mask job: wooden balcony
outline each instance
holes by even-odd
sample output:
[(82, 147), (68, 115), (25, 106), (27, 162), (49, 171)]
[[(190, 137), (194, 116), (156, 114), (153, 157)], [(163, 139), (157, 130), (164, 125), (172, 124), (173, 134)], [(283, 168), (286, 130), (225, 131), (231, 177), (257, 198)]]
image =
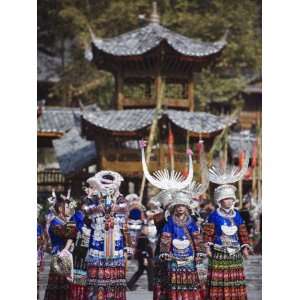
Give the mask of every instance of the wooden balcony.
[(62, 190), (64, 189), (65, 181), (65, 177), (61, 174), (59, 169), (46, 169), (48, 170), (40, 171), (37, 173), (37, 177), (38, 191), (50, 191), (54, 187), (58, 190)]
[(257, 111), (242, 111), (239, 118), (242, 128), (246, 129), (250, 129), (252, 124), (252, 123), (259, 124), (261, 121), (261, 112)]
[[(109, 169), (118, 172), (127, 177), (142, 177), (143, 172), (142, 167), (140, 150), (124, 149), (118, 149), (117, 151), (114, 149), (106, 149), (102, 156), (100, 158), (101, 169)], [(149, 165), (148, 165), (150, 172), (157, 170), (166, 168), (170, 168), (170, 160), (167, 151), (162, 151), (161, 149), (157, 149), (152, 151), (152, 153)], [(178, 171), (183, 171), (188, 165), (188, 160), (186, 154), (183, 152), (174, 152), (175, 170)], [(194, 159), (194, 171), (197, 175), (199, 168), (199, 164)]]
[[(133, 99), (125, 98), (122, 100), (123, 108), (153, 108), (157, 105), (155, 99), (148, 98), (140, 99)], [(189, 109), (190, 105), (190, 103), (188, 99), (184, 99), (166, 98), (164, 102), (164, 105), (169, 108)]]

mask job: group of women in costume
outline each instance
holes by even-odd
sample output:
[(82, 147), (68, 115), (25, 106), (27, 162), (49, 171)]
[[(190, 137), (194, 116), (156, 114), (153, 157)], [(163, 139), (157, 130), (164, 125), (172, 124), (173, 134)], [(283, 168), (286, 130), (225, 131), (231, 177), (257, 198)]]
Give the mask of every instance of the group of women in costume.
[[(236, 199), (234, 182), (241, 180), (247, 169), (249, 158), (247, 154), (242, 168), (229, 167), (225, 169), (214, 166), (208, 171), (203, 152), (200, 159), (202, 184), (193, 181), (192, 151), (188, 150), (189, 170), (187, 177), (173, 171), (158, 171), (151, 175), (146, 164), (144, 151), (145, 143), (141, 142), (142, 163), (144, 175), (149, 182), (161, 191), (149, 201), (150, 211), (142, 210), (142, 223), (148, 227), (149, 240), (155, 242), (153, 253), (154, 276), (153, 285), (153, 300), (246, 300), (247, 296), (243, 263), (243, 256), (247, 258), (250, 246), (247, 229), (238, 211), (233, 208)], [(85, 199), (79, 203), (74, 204), (69, 197), (52, 197), (53, 209), (48, 216), (44, 235), (38, 227), (38, 236), (45, 236), (50, 240), (52, 257), (47, 288), (45, 294), (45, 300), (125, 300), (127, 287), (126, 278), (126, 264), (128, 255), (132, 255), (134, 251), (134, 235), (131, 229), (136, 227), (135, 214), (129, 212), (131, 207), (137, 207), (139, 202), (123, 195), (118, 191), (123, 180), (121, 175), (113, 171), (101, 171), (87, 181), (89, 185)], [(208, 218), (201, 229), (193, 213), (199, 204), (198, 199), (207, 189), (210, 182), (217, 185), (214, 192), (214, 200), (219, 206)], [(203, 263), (208, 256), (208, 269)], [(38, 247), (42, 244), (40, 237)], [(152, 212), (159, 211), (158, 215)]]

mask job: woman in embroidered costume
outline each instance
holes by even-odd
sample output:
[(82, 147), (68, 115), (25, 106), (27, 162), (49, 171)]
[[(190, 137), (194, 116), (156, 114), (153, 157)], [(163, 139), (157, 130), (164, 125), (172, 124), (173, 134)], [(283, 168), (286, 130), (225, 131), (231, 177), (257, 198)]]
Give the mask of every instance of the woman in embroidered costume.
[(70, 204), (70, 200), (61, 198), (59, 199), (54, 199), (54, 212), (49, 223), (49, 227), (48, 231), (51, 242), (52, 248), (51, 252), (52, 256), (51, 261), (47, 288), (45, 294), (45, 300), (69, 300), (69, 295), (70, 281), (72, 281), (72, 256), (69, 251), (76, 236), (76, 225), (68, 222), (69, 217), (71, 213)]
[(204, 227), (204, 240), (206, 244), (206, 253), (209, 258), (207, 287), (208, 299), (213, 300), (246, 300), (247, 296), (242, 256), (248, 257), (249, 240), (246, 226), (238, 211), (234, 209), (234, 204), (236, 200), (235, 192), (236, 190), (235, 186), (228, 184), (241, 180), (247, 170), (249, 159), (249, 154), (247, 154), (242, 170), (236, 167), (230, 167), (223, 169), (214, 167), (209, 170), (209, 177), (210, 181), (220, 185), (214, 190), (214, 201), (220, 205), (218, 209), (209, 215), (206, 225)]
[(39, 217), (42, 206), (39, 204), (37, 204), (37, 248), (37, 299), (39, 299), (39, 275), (42, 267), (43, 261), (44, 249), (45, 245), (44, 230), (42, 226), (39, 221)]
[(87, 181), (98, 193), (98, 201), (92, 203), (86, 207), (85, 211), (90, 217), (92, 221), (91, 228), (91, 234), (88, 252), (86, 260), (87, 266), (87, 281), (88, 299), (107, 300), (126, 300), (125, 253), (127, 252), (131, 253), (132, 251), (127, 224), (127, 203), (119, 192), (120, 185), (123, 180), (120, 174), (112, 171), (101, 171)]
[[(159, 271), (160, 280), (155, 282), (153, 299), (156, 300), (162, 299), (167, 300), (200, 300), (204, 299), (204, 294), (198, 274), (197, 269), (201, 262), (205, 252), (201, 248), (202, 243), (199, 229), (195, 221), (191, 216), (193, 208), (193, 198), (196, 199), (207, 190), (208, 185), (206, 168), (204, 168), (202, 176), (205, 182), (201, 185), (192, 182), (193, 176), (193, 171), (192, 154), (191, 150), (186, 151), (189, 157), (189, 172), (186, 179), (180, 174), (173, 171), (170, 174), (167, 170), (154, 172), (154, 176), (150, 175), (146, 164), (144, 151), (145, 143), (141, 141), (143, 171), (148, 181), (153, 185), (163, 190), (159, 194), (156, 198), (163, 206), (166, 210), (167, 215), (167, 222), (164, 226), (161, 233), (159, 251), (159, 257), (163, 265)], [(202, 160), (202, 167), (205, 166), (204, 160)]]
[(85, 259), (87, 254), (89, 244), (90, 236), (91, 229), (87, 225), (87, 221), (84, 212), (84, 208), (86, 199), (82, 199), (84, 200), (79, 201), (76, 208), (75, 213), (71, 218), (70, 221), (75, 222), (77, 229), (77, 235), (73, 252), (73, 256), (74, 272), (73, 281), (70, 286), (70, 300), (87, 300), (87, 290), (86, 286), (87, 276), (87, 271)]

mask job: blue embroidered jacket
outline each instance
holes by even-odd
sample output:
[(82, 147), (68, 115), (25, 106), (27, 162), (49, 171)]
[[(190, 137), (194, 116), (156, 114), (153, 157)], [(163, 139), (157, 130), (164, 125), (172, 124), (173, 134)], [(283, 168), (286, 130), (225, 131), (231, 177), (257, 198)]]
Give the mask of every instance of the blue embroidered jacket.
[(82, 229), (85, 224), (84, 225), (84, 220), (85, 216), (83, 212), (81, 210), (77, 210), (73, 216), (71, 217), (70, 221), (75, 223), (76, 225), (77, 231), (78, 229), (81, 233), (82, 231)]
[[(210, 242), (217, 245), (224, 246), (228, 246), (239, 247), (244, 242), (240, 240), (240, 236), (239, 236), (241, 225), (245, 226), (244, 225), (244, 221), (238, 211), (234, 209), (234, 213), (230, 217), (226, 216), (217, 209), (209, 215), (207, 222), (207, 226), (213, 225), (214, 227), (213, 234), (212, 232)], [(228, 229), (232, 226), (237, 226), (237, 231), (232, 235), (227, 235), (223, 232), (222, 227), (224, 224)]]
[[(195, 247), (194, 234), (199, 234), (198, 226), (197, 225), (193, 218), (189, 217), (185, 225), (183, 227), (175, 222), (173, 217), (169, 215), (167, 222), (164, 226), (162, 232), (161, 243), (161, 253), (166, 253), (170, 250), (173, 256), (177, 258), (184, 258), (188, 257), (193, 256), (195, 251)], [(176, 248), (176, 243), (174, 243), (174, 240), (177, 240), (180, 245), (180, 243), (184, 244), (183, 241), (190, 241), (186, 243), (187, 247), (183, 249)], [(167, 245), (168, 250), (165, 246), (167, 243), (171, 245)], [(169, 238), (169, 242), (165, 241)]]
[(40, 238), (43, 234), (43, 229), (41, 225), (37, 223), (37, 237)]

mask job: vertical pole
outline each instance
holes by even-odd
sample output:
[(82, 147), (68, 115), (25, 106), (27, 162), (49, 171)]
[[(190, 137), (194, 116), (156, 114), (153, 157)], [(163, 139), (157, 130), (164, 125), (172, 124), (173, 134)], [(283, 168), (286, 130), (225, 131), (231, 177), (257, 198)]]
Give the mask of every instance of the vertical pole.
[(194, 111), (194, 81), (193, 74), (191, 74), (188, 82), (188, 95), (189, 107), (189, 111)]
[[(160, 112), (163, 103), (164, 97), (164, 91), (165, 83), (159, 71), (157, 76), (155, 84), (156, 88), (156, 106), (155, 113), (152, 124), (150, 130), (147, 148), (146, 149), (146, 163), (149, 164), (150, 159), (151, 151), (153, 144), (156, 130), (158, 122), (158, 116)], [(140, 197), (142, 200), (145, 186), (145, 176), (143, 175), (140, 192)]]
[(160, 145), (159, 150), (159, 168), (162, 169), (164, 168), (164, 151), (163, 142), (160, 136), (160, 140), (159, 145)]
[(243, 180), (239, 180), (238, 184), (239, 196), (239, 202), (240, 200), (239, 205), (240, 210), (242, 208), (243, 200), (242, 202), (243, 188)]
[(168, 134), (168, 149), (170, 161), (171, 166), (171, 170), (174, 170), (175, 166), (174, 157), (174, 136), (172, 130), (171, 124), (169, 122), (168, 127), (169, 125)]
[(72, 85), (68, 85), (68, 95), (67, 102), (67, 106), (71, 106), (72, 98), (72, 93), (73, 95), (72, 91), (72, 87), (73, 89)]
[(226, 131), (224, 138), (224, 169), (226, 170), (227, 163), (228, 157), (228, 131)]
[(117, 110), (122, 110), (123, 108), (123, 102), (124, 96), (123, 92), (124, 82), (122, 74), (119, 70), (116, 76), (116, 81), (115, 86), (116, 90), (117, 106)]

